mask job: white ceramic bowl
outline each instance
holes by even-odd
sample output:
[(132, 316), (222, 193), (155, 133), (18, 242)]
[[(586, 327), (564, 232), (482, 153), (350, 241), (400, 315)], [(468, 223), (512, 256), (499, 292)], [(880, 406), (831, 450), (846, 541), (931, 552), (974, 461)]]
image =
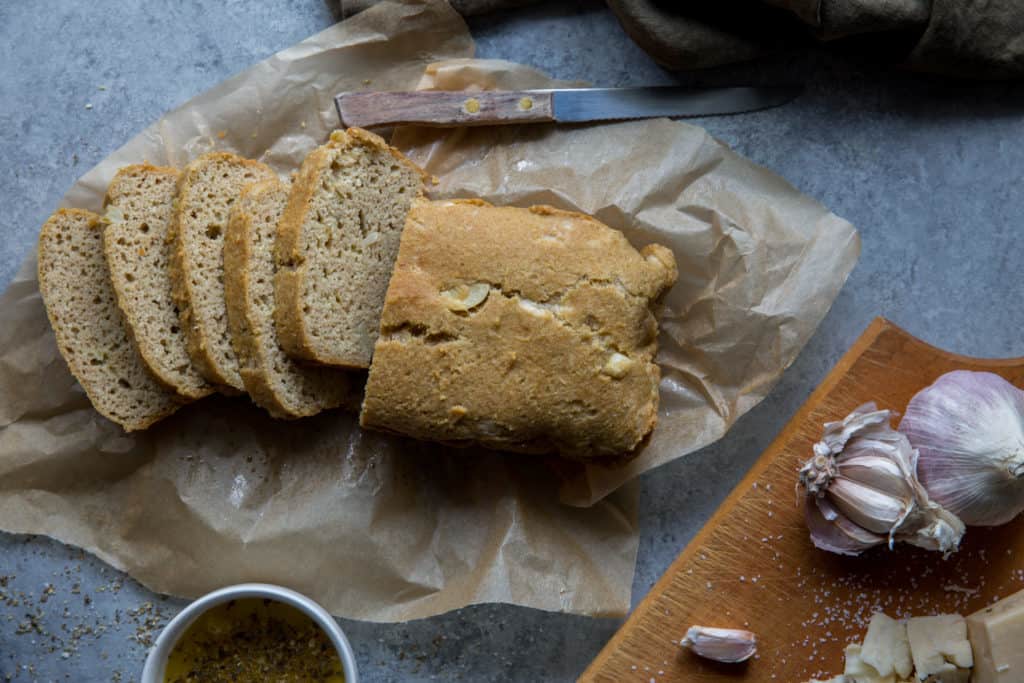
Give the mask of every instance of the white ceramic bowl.
[(250, 583), (230, 586), (210, 593), (192, 602), (166, 625), (147, 657), (141, 679), (141, 683), (163, 683), (167, 660), (178, 640), (195, 620), (211, 607), (228, 601), (249, 598), (262, 598), (274, 600), (294, 607), (308, 616), (325, 632), (336, 649), (342, 665), (346, 683), (358, 683), (358, 673), (354, 655), (348, 640), (334, 618), (321, 606), (303, 595), (286, 588), (269, 584)]

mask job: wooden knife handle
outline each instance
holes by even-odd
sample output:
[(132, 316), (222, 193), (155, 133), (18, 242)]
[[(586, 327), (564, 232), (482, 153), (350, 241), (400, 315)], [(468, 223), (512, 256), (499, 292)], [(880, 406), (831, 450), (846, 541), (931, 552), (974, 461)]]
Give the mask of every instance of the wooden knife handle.
[(514, 123), (554, 122), (551, 91), (484, 91), (480, 92), (444, 91), (415, 91), (411, 92), (374, 92), (346, 93), (336, 96), (335, 101), (342, 124), (347, 127), (366, 127), (405, 124), (439, 127), (452, 126), (475, 126)]

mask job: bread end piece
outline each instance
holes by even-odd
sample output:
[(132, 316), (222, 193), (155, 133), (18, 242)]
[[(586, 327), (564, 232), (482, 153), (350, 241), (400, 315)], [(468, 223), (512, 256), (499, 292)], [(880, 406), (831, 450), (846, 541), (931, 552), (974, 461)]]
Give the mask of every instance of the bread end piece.
[(99, 215), (79, 209), (61, 209), (52, 215), (42, 228), (38, 249), (38, 276), (41, 295), (62, 356), (97, 411), (128, 431), (142, 430), (176, 411), (181, 405), (175, 393), (165, 387), (150, 373), (129, 334), (125, 320), (118, 306), (103, 252), (102, 234), (104, 222)]

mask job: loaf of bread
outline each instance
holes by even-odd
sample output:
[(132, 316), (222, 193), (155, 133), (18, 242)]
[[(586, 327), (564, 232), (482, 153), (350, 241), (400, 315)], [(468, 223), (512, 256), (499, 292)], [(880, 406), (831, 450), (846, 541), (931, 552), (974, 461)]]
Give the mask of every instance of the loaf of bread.
[(297, 175), (283, 216), (277, 246), (276, 323), (282, 346), (290, 356), (318, 363), (351, 368), (368, 368), (379, 325), (380, 312), (409, 205), (422, 191), (422, 171), (376, 135), (359, 129), (335, 132), (328, 143), (309, 153)]
[(231, 338), (245, 389), (254, 401), (277, 418), (294, 418), (313, 415), (327, 409), (342, 406), (358, 411), (361, 384), (355, 375), (347, 371), (323, 366), (316, 367), (300, 365), (287, 356), (280, 346), (274, 324), (274, 249), (280, 218), (288, 198), (288, 186), (275, 178), (248, 186), (231, 208), (224, 248), (225, 292)]
[(158, 380), (185, 398), (197, 399), (212, 393), (214, 389), (193, 366), (186, 348), (186, 339), (172, 295), (170, 273), (170, 246), (167, 241), (169, 224), (173, 213), (178, 170), (141, 164), (124, 167), (117, 173), (108, 187), (105, 201), (109, 223), (103, 231), (103, 248), (117, 300), (138, 349), (150, 370)]
[(41, 295), (60, 350), (72, 373), (82, 386), (96, 410), (128, 431), (143, 429), (175, 411), (180, 405), (177, 395), (158, 381), (150, 371), (132, 340), (124, 317), (119, 309), (104, 254), (102, 218), (94, 213), (73, 209), (63, 209), (56, 212), (42, 227), (38, 251), (38, 276)]
[(276, 177), (272, 170), (264, 164), (224, 152), (212, 152), (199, 157), (186, 167), (179, 178), (176, 205), (169, 235), (172, 245), (170, 267), (173, 296), (186, 337), (189, 356), (205, 379), (234, 393), (244, 388), (229, 335), (224, 289), (223, 241), (231, 206), (247, 184)]
[(409, 214), (385, 302), (360, 418), (363, 426), (454, 444), (476, 443), (499, 449), (527, 452), (556, 451), (572, 459), (619, 456), (632, 452), (656, 424), (659, 370), (653, 361), (657, 344), (657, 324), (649, 305), (675, 282), (677, 271), (671, 250), (652, 244), (637, 252), (621, 233), (588, 216), (545, 207), (499, 208), (474, 200), (438, 201), (417, 200)]

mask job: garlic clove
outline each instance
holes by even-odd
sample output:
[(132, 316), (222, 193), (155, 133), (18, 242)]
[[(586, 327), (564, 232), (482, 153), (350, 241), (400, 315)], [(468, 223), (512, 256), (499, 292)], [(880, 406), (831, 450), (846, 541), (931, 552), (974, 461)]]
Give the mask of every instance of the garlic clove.
[(107, 205), (103, 218), (109, 223), (124, 222), (125, 217), (122, 209), (115, 205)]
[(900, 465), (892, 459), (870, 452), (860, 455), (844, 457), (837, 461), (838, 472), (842, 477), (859, 483), (879, 491), (901, 499), (908, 499), (912, 493), (911, 488)]
[(852, 521), (869, 531), (880, 534), (888, 534), (905, 516), (910, 503), (905, 499), (900, 499), (841, 476), (833, 480), (827, 494), (836, 507)]
[(843, 517), (841, 513), (830, 503), (826, 497), (822, 496), (813, 499), (815, 505), (826, 520), (831, 521), (836, 521)]
[(843, 555), (856, 556), (868, 549), (886, 542), (886, 537), (869, 532), (850, 521), (823, 498), (807, 497), (805, 504), (805, 519), (810, 532), (812, 543), (819, 549)]
[(817, 506), (828, 519), (844, 534), (857, 542), (864, 544), (876, 545), (885, 542), (885, 537), (871, 532), (856, 524), (844, 515), (833, 505), (824, 498), (820, 498), (816, 502)]
[(1024, 392), (996, 374), (984, 372), (954, 371), (944, 375), (911, 399), (899, 428), (919, 452), (917, 475), (933, 500), (957, 515), (968, 525), (993, 526), (1007, 523), (1024, 510)]
[(756, 635), (750, 631), (696, 626), (689, 628), (685, 636), (680, 642), (681, 646), (689, 649), (699, 656), (716, 661), (726, 663), (739, 663), (747, 660), (756, 653)]
[(440, 292), (440, 297), (449, 310), (457, 312), (468, 311), (478, 306), (486, 300), (490, 292), (490, 285), (486, 283), (475, 283), (470, 285), (462, 284)]

